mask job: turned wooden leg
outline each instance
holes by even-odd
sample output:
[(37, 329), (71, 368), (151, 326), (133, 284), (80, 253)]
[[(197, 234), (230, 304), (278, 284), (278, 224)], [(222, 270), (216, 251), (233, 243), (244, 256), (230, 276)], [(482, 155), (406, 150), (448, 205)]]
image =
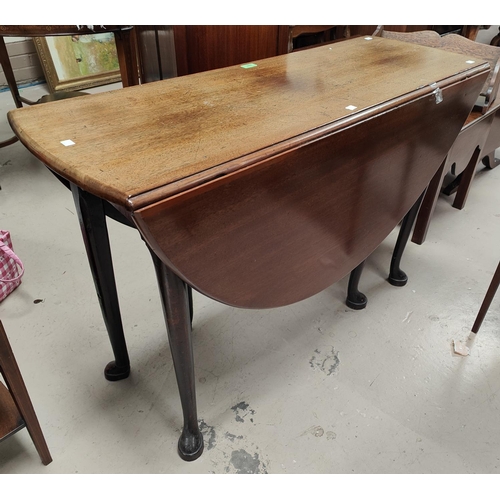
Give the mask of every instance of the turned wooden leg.
[(445, 167), (446, 159), (445, 159), (431, 181), (426, 191), (416, 220), (412, 238), (412, 242), (418, 244), (422, 244), (425, 240), (430, 223), (440, 192), (446, 172)]
[(365, 261), (363, 261), (351, 272), (348, 285), (348, 292), (346, 300), (346, 305), (351, 308), (357, 310), (364, 309), (367, 304), (367, 296), (360, 292), (358, 288), (361, 275), (364, 267)]
[(45, 440), (38, 420), (28, 393), (5, 331), (0, 321), (0, 370), (8, 388), (30, 435), (43, 464), (47, 465), (52, 462), (52, 458)]
[(389, 283), (394, 286), (405, 286), (408, 280), (406, 273), (400, 269), (400, 263), (414, 223), (425, 192), (424, 191), (403, 219), (396, 243), (391, 261), (389, 277), (388, 278)]
[(472, 333), (477, 333), (482, 323), (491, 303), (500, 284), (500, 262), (496, 270), (486, 294), (477, 316), (472, 329)]
[(481, 152), (480, 148), (476, 148), (476, 149), (462, 175), (455, 198), (453, 203), (453, 207), (461, 210), (465, 205), (476, 170), (476, 167), (479, 161)]
[(100, 198), (96, 197), (72, 184), (71, 187), (79, 220), (86, 251), (104, 320), (108, 333), (115, 359), (106, 366), (104, 373), (107, 380), (116, 381), (128, 377), (130, 370), (130, 363), (122, 323), (114, 274), (103, 202)]
[(178, 451), (181, 458), (187, 461), (192, 461), (198, 458), (203, 452), (203, 437), (199, 429), (197, 417), (195, 386), (194, 361), (191, 334), (189, 287), (174, 273), (169, 269), (157, 258), (153, 258), (157, 275), (160, 291), (163, 301), (163, 309), (167, 325), (169, 340), (180, 396), (184, 420), (183, 429), (178, 444)]

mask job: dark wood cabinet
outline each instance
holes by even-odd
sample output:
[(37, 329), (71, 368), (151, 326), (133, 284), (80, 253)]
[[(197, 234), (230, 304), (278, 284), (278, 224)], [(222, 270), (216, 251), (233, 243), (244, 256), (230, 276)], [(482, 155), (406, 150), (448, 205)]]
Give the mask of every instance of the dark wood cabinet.
[(192, 25), (188, 26), (173, 26), (176, 52), (177, 72), (179, 76), (235, 65), (283, 54), (287, 53), (288, 41), (288, 26), (268, 25)]
[[(377, 29), (377, 25), (329, 26), (250, 25), (194, 25), (148, 26), (135, 26), (139, 53), (141, 82), (148, 82), (236, 65), (284, 54), (291, 51), (294, 34), (300, 33), (302, 40), (294, 40), (293, 50), (320, 43), (357, 36), (372, 35)], [(404, 25), (394, 26), (390, 25), (384, 28), (393, 31), (416, 31), (430, 29), (445, 33), (447, 28), (459, 28), (462, 35), (474, 39), (478, 26), (458, 26)], [(326, 33), (316, 33), (315, 28), (332, 28)]]

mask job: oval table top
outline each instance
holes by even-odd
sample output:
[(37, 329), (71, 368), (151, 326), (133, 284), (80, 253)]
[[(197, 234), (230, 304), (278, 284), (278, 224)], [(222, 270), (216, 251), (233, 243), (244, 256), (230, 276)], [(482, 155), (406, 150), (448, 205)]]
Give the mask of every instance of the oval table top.
[(338, 126), (343, 126), (379, 113), (383, 105), (395, 106), (394, 99), (403, 102), (411, 94), (430, 92), (429, 86), (453, 77), (458, 81), (484, 69), (486, 63), (467, 61), (465, 56), (382, 38), (366, 36), (250, 63), (53, 103), (8, 112), (12, 129), (30, 151), (57, 173), (96, 195), (130, 210), (136, 209), (162, 199), (167, 195), (238, 169), (262, 155), (299, 144), (306, 134), (320, 136)]

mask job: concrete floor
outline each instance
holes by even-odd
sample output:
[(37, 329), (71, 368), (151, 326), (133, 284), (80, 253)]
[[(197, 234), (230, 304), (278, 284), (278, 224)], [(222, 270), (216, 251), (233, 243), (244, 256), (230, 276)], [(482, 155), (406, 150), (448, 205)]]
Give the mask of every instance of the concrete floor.
[[(499, 170), (478, 172), (465, 209), (457, 212), (447, 197), (440, 197), (427, 241), (421, 246), (409, 243), (402, 265), (411, 279), (405, 288), (394, 288), (385, 281), (396, 236), (395, 230), (369, 259), (360, 286), (370, 299), (366, 310), (354, 312), (344, 305), (347, 279), (298, 304), (274, 310), (254, 311), (233, 309), (194, 293), (194, 342), (199, 417), (205, 440), (203, 457), (189, 464), (179, 459), (176, 449), (182, 421), (177, 388), (151, 259), (137, 232), (110, 221), (109, 228), (123, 319), (132, 365), (131, 377), (116, 383), (105, 381), (102, 368), (113, 358), (93, 285), (70, 192), (19, 143), (0, 150), (0, 227), (11, 231), (15, 249), (27, 267), (22, 285), (0, 305), (0, 313), (53, 457), (51, 465), (43, 467), (26, 429), (0, 443), (0, 474), (153, 473), (497, 473), (500, 463), (500, 338), (498, 301), (494, 301), (477, 337), (469, 338), (471, 327), (499, 259), (500, 235)], [(0, 93), (0, 139), (9, 137), (6, 114), (13, 106), (10, 92)], [(468, 341), (471, 356), (463, 357), (453, 353), (452, 340)], [(22, 91), (28, 97), (43, 95), (40, 86)]]

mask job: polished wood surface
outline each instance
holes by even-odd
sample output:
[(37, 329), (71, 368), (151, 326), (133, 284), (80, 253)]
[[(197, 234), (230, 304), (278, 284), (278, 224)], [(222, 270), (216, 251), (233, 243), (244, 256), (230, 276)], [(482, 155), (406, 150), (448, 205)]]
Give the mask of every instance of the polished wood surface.
[[(408, 212), (418, 210), (419, 198), (453, 143), (477, 97), (489, 71), (488, 63), (467, 61), (463, 56), (392, 40), (359, 38), (255, 62), (249, 67), (237, 66), (77, 99), (51, 103), (9, 112), (9, 121), (20, 140), (51, 169), (72, 183), (82, 221), (89, 222), (81, 206), (100, 212), (96, 224), (104, 218), (104, 207), (95, 201), (107, 200), (135, 223), (153, 254), (165, 313), (185, 424), (177, 447), (183, 460), (195, 460), (204, 448), (197, 417), (188, 284), (214, 299), (236, 306), (254, 308), (274, 307), (294, 302), (321, 291), (361, 264)], [(123, 335), (110, 335), (115, 348), (126, 353)], [(390, 270), (397, 271), (404, 244), (400, 246)], [(116, 378), (126, 377), (128, 360), (124, 359)], [(68, 147), (60, 143), (66, 139), (74, 142)], [(93, 221), (84, 237), (93, 232)]]
[[(179, 76), (200, 72), (284, 54), (293, 50), (299, 50), (331, 40), (336, 40), (361, 35), (372, 35), (377, 26), (373, 25), (354, 26), (342, 25), (332, 26), (308, 25), (210, 25), (174, 25), (173, 29), (175, 37), (175, 62)], [(393, 25), (385, 27), (392, 31), (412, 31), (434, 29), (442, 33), (452, 30), (473, 39), (480, 26), (444, 26), (422, 25)], [(155, 51), (163, 56), (171, 51), (163, 39), (157, 49), (149, 50), (147, 56), (152, 55), (156, 59)], [(154, 26), (159, 33), (166, 34), (166, 27)], [(149, 67), (149, 61), (145, 59), (145, 65)], [(323, 37), (318, 31), (325, 31)], [(139, 25), (136, 29), (143, 29)]]
[[(21, 141), (55, 172), (93, 194), (129, 211), (151, 247), (180, 277), (206, 295), (232, 305), (255, 308), (280, 306), (306, 298), (339, 280), (364, 260), (402, 219), (434, 175), (468, 115), (488, 71), (488, 65), (479, 61), (470, 64), (463, 56), (378, 38), (360, 38), (265, 60), (248, 69), (239, 66), (97, 95), (10, 112), (9, 121)], [(68, 138), (76, 144), (65, 148), (60, 142)], [(438, 103), (435, 93), (439, 86), (444, 100)]]
[(288, 26), (270, 25), (174, 25), (173, 29), (174, 33), (177, 70), (179, 76), (245, 63), (254, 60), (267, 58), (287, 53), (288, 49)]
[[(443, 89), (444, 99), (438, 106), (432, 98), (420, 98), (341, 130), (292, 150), (259, 162), (257, 166), (244, 169), (140, 210), (135, 213), (136, 222), (162, 260), (194, 287), (217, 300), (236, 306), (258, 308), (282, 306), (309, 297), (341, 279), (369, 255), (400, 221), (425, 188), (460, 129), (461, 121), (449, 122), (447, 116), (458, 112), (464, 120), (472, 103), (451, 88)], [(477, 86), (476, 79), (470, 79), (462, 90), (470, 95)], [(352, 156), (357, 144), (364, 145)], [(443, 121), (450, 124), (443, 128)]]
[(463, 55), (467, 55), (473, 58), (477, 57), (481, 60), (486, 61), (490, 64), (490, 72), (481, 92), (485, 99), (484, 103), (481, 110), (485, 113), (496, 97), (500, 83), (500, 79), (499, 75), (500, 69), (500, 51), (497, 47), (475, 42), (463, 36), (455, 34), (440, 36), (437, 32), (428, 30), (408, 33), (396, 32), (392, 32), (380, 27), (375, 34), (389, 39), (393, 39), (441, 49)]
[[(176, 59), (176, 45), (174, 42), (174, 27), (167, 25), (140, 25), (134, 27), (137, 43), (138, 58), (141, 84), (175, 77), (181, 74), (178, 70)], [(188, 70), (184, 70), (182, 74), (186, 74)]]
[[(450, 77), (457, 82), (476, 72), (483, 72), (486, 66), (479, 62), (468, 64), (462, 56), (380, 39), (365, 40), (361, 38), (259, 61), (256, 66), (246, 69), (236, 66), (165, 81), (53, 103), (28, 109), (22, 109), (8, 113), (10, 124), (22, 142), (40, 159), (61, 175), (96, 195), (130, 209), (135, 209), (165, 198), (166, 194), (171, 194), (240, 168), (248, 161), (254, 162), (285, 149), (289, 149), (380, 113), (383, 109), (426, 94), (426, 86)], [(76, 143), (69, 148), (60, 142), (68, 139)], [(356, 105), (354, 112), (345, 108)]]

